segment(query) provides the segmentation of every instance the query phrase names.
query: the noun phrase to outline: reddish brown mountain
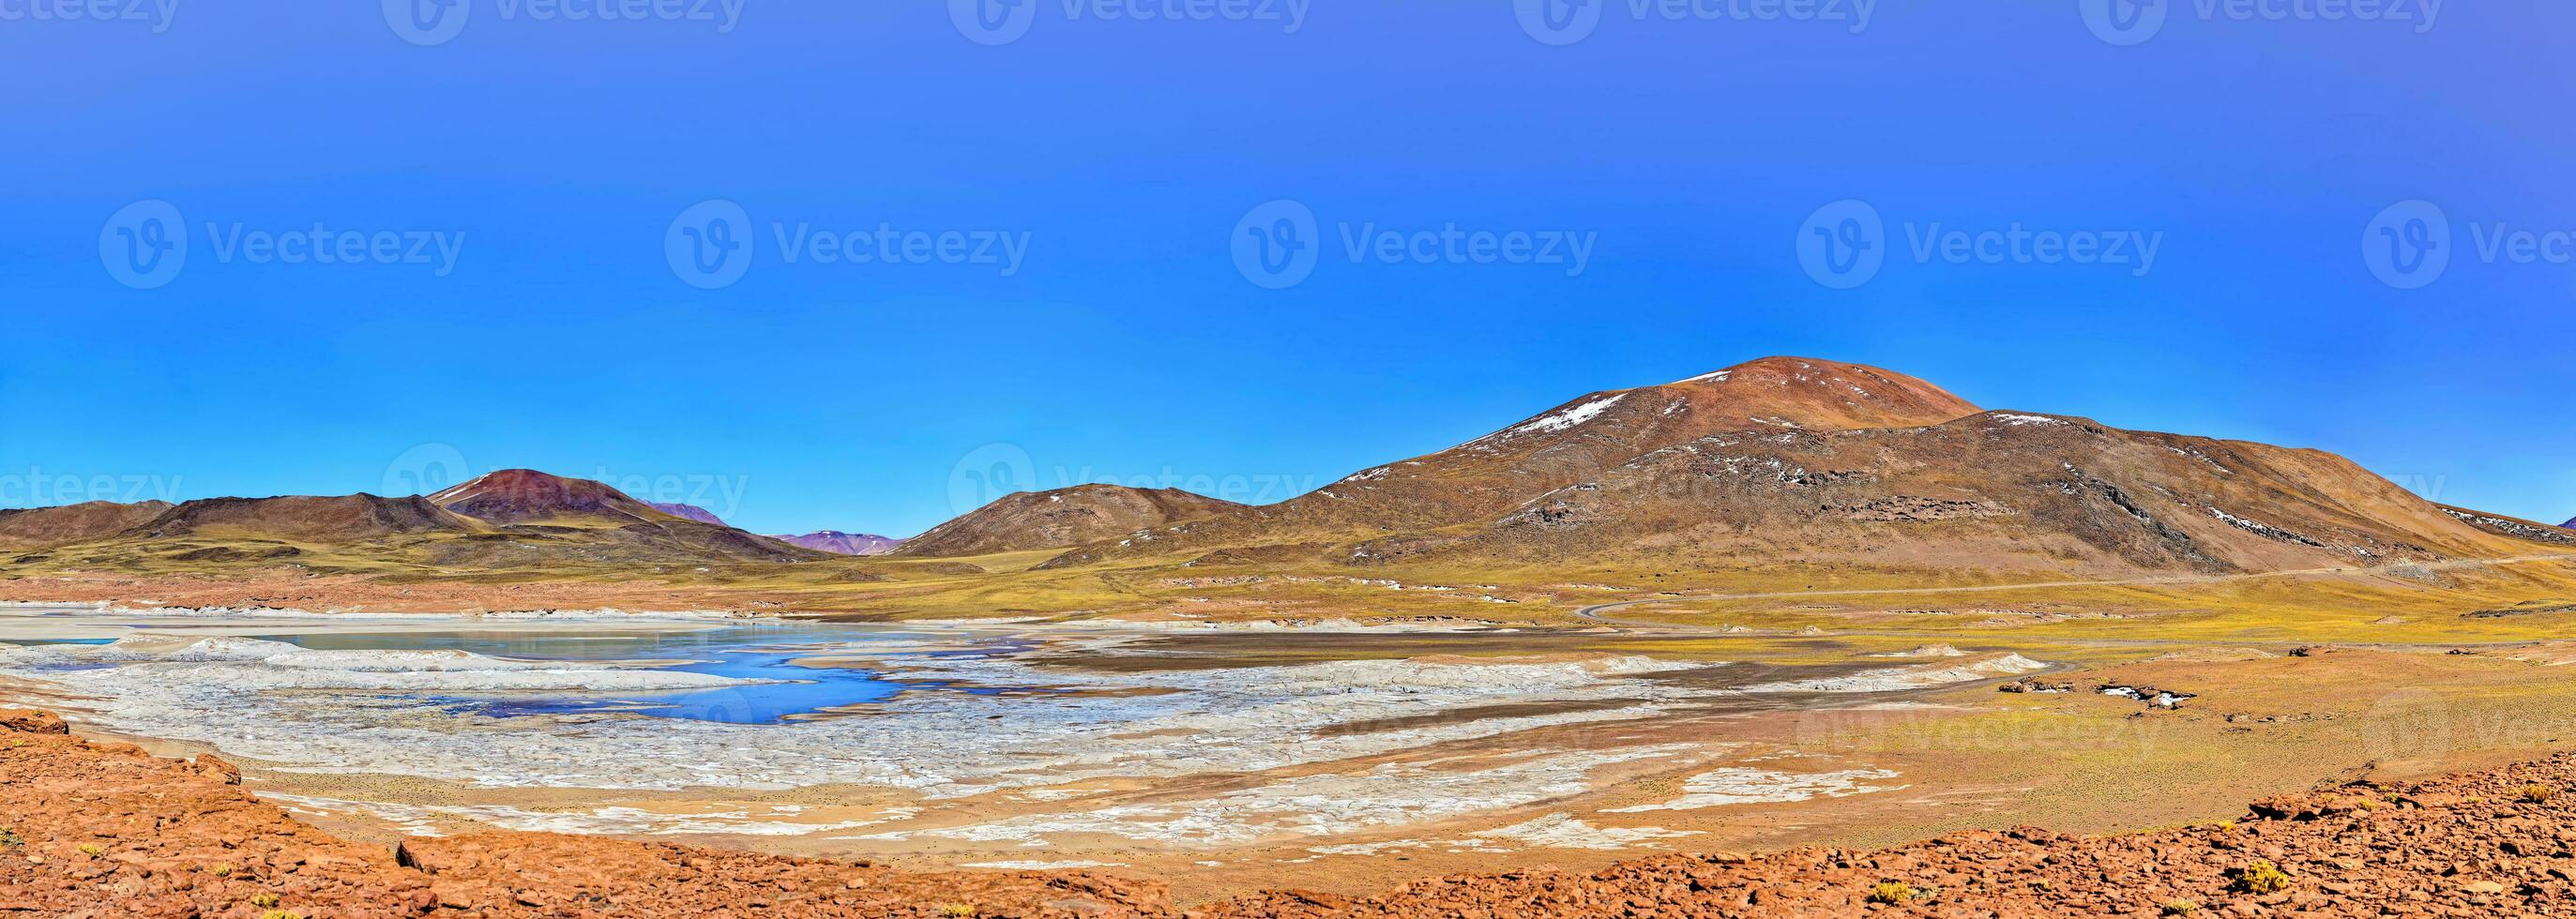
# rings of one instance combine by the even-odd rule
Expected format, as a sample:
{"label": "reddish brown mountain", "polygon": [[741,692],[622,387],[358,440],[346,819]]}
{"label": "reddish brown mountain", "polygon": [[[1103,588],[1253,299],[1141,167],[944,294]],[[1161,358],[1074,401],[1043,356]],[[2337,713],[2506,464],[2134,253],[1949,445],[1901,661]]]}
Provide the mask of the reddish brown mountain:
{"label": "reddish brown mountain", "polygon": [[2118,572],[2176,570],[2230,573],[2501,556],[2546,551],[2541,527],[2516,534],[2505,520],[2483,525],[2422,499],[2338,456],[2318,451],[2115,429],[2086,419],[1998,411],[1931,427],[1823,432],[1731,433],[1648,453],[1590,481],[1562,488],[1464,532],[1362,546],[1362,558],[1418,554],[1558,560],[1581,556],[1683,556],[1743,563],[1866,564],[1948,569]]}
{"label": "reddish brown mountain", "polygon": [[1843,565],[1934,571],[2085,573],[2186,572],[2214,574],[2517,555],[2575,546],[2556,528],[2433,505],[2331,453],[2121,430],[2083,419],[1982,411],[1930,384],[1881,369],[1778,357],[1663,386],[1595,393],[1451,450],[1361,472],[1301,498],[1135,539],[1086,546],[1049,563],[1058,568],[1112,557],[1178,555],[1205,559],[1520,566],[1612,562],[1760,567]]}
{"label": "reddish brown mountain", "polygon": [[1052,491],[1013,493],[906,542],[890,554],[911,557],[957,557],[1039,549],[1063,548],[1126,538],[1138,532],[1216,516],[1238,514],[1248,509],[1243,505],[1173,489],[1151,490],[1112,485],[1086,485]]}
{"label": "reddish brown mountain", "polygon": [[1344,524],[1371,527],[1434,527],[1482,519],[1546,492],[1590,478],[1634,457],[1726,431],[1825,431],[1934,425],[1980,412],[1979,407],[1925,381],[1878,368],[1820,360],[1784,357],[1763,359],[1665,385],[1593,393],[1449,450],[1370,469],[1278,506],[1264,516],[1289,525]]}
{"label": "reddish brown mountain", "polygon": [[799,535],[772,535],[770,538],[812,550],[841,555],[870,556],[886,554],[903,545],[906,540],[871,534],[855,534],[829,530]]}
{"label": "reddish brown mountain", "polygon": [[[165,562],[271,564],[290,557],[309,570],[375,570],[379,564],[412,564],[437,572],[592,564],[631,567],[818,560],[827,556],[741,531],[666,514],[601,483],[510,469],[432,495],[392,498],[370,495],[208,499],[170,506],[60,508],[0,516],[0,539],[33,533],[62,544],[51,562],[118,567]],[[149,512],[149,516],[104,536],[65,542]]]}
{"label": "reddish brown mountain", "polygon": [[85,542],[105,538],[150,521],[174,506],[161,500],[127,504],[98,501],[71,505],[28,509],[0,509],[0,548],[24,549]]}
{"label": "reddish brown mountain", "polygon": [[628,521],[654,521],[674,517],[598,481],[565,478],[525,468],[492,472],[428,496],[428,500],[452,512],[496,523],[512,523],[570,518],[604,518]]}
{"label": "reddish brown mountain", "polygon": [[619,550],[601,557],[640,560],[794,561],[821,558],[820,554],[719,524],[711,524],[667,513],[601,482],[561,477],[533,470],[515,469],[493,472],[433,494],[426,499],[457,514],[508,527],[515,532],[563,539],[608,540]]}
{"label": "reddish brown mountain", "polygon": [[473,533],[485,528],[418,497],[388,498],[367,494],[344,496],[291,496],[268,498],[215,498],[182,503],[124,534],[128,538],[151,540],[183,537],[269,539],[311,543],[349,543],[419,533]]}

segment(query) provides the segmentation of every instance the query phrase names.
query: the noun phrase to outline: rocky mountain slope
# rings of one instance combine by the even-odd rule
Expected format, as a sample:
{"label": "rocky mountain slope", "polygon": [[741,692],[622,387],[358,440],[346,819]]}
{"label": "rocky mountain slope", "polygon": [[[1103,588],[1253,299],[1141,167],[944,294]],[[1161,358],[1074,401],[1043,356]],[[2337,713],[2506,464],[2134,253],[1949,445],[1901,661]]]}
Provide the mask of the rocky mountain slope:
{"label": "rocky mountain slope", "polygon": [[2555,528],[2434,505],[2332,453],[2119,429],[2086,419],[2024,412],[1987,412],[1924,381],[1872,367],[1775,357],[1664,386],[1596,393],[1453,449],[1364,471],[1296,500],[1086,546],[1049,564],[1054,568],[1167,555],[1207,561],[1304,561],[1345,565],[1430,564],[1449,569],[1604,563],[1754,567],[1844,566],[1976,574],[2018,572],[2076,575],[2209,574],[2349,567],[2566,550]]}
{"label": "rocky mountain slope", "polygon": [[1365,470],[1317,491],[1265,510],[1260,519],[1295,526],[1343,524],[1374,528],[1427,528],[1469,522],[1507,511],[1538,495],[1588,479],[1635,457],[1721,433],[1743,431],[1827,431],[1933,425],[1980,412],[1978,407],[1925,381],[1874,367],[1802,358],[1769,358],[1663,385],[1592,393],[1457,447]]}
{"label": "rocky mountain slope", "polygon": [[1153,490],[1094,484],[1043,492],[1025,492],[1010,494],[910,540],[889,554],[906,557],[957,557],[1040,549],[1064,548],[1120,538],[1139,531],[1166,527],[1182,522],[1245,512],[1247,506],[1172,489]]}
{"label": "rocky mountain slope", "polygon": [[719,524],[710,524],[666,513],[600,482],[562,477],[525,469],[496,471],[430,495],[426,500],[457,514],[508,527],[510,532],[533,537],[601,544],[597,548],[628,559],[783,561],[818,558],[820,554]]}
{"label": "rocky mountain slope", "polygon": [[772,535],[771,538],[807,549],[841,555],[860,556],[872,556],[886,554],[903,545],[906,540],[871,534],[858,534],[827,530],[798,535]]}
{"label": "rocky mountain slope", "polygon": [[31,548],[105,538],[150,521],[173,507],[169,502],[150,501],[127,504],[101,501],[28,509],[0,509],[0,549]]}
{"label": "rocky mountain slope", "polygon": [[523,468],[494,471],[427,496],[428,501],[453,512],[498,524],[567,519],[600,519],[624,521],[652,521],[674,517],[600,482],[561,477]]}
{"label": "rocky mountain slope", "polygon": [[2080,418],[1997,412],[1930,427],[1828,432],[1798,431],[1720,435],[1642,455],[1589,481],[1562,488],[1460,532],[1364,544],[1361,557],[1389,558],[1408,553],[1550,560],[1595,553],[1668,554],[1786,562],[1911,563],[1922,567],[2037,570],[2249,572],[2502,556],[2543,551],[2541,545],[2475,527],[2337,455],[2239,442],[2121,430]]}
{"label": "rocky mountain slope", "polygon": [[346,496],[291,496],[268,498],[217,498],[184,502],[119,535],[121,539],[142,541],[196,537],[210,539],[243,538],[318,543],[351,543],[394,536],[433,533],[467,534],[489,528],[419,497],[390,498],[362,494]]}

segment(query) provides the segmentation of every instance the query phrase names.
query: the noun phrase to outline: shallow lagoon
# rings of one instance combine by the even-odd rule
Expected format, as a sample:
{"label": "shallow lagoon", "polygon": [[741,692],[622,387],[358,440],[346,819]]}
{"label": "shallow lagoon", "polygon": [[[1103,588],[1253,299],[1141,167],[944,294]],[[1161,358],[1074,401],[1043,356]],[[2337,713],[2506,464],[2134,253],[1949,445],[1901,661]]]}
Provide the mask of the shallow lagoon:
{"label": "shallow lagoon", "polygon": [[[820,656],[865,656],[872,647],[924,639],[922,633],[880,626],[761,621],[711,627],[667,622],[660,628],[566,631],[523,628],[406,629],[354,632],[340,627],[287,630],[245,629],[234,623],[153,623],[134,627],[164,634],[207,632],[282,643],[317,652],[453,652],[519,662],[549,662],[593,666],[643,661],[659,665],[637,669],[706,675],[740,683],[712,688],[662,691],[619,689],[493,693],[425,693],[377,695],[379,702],[415,701],[463,714],[508,717],[614,712],[732,724],[771,724],[828,714],[891,699],[905,692],[962,693],[978,695],[1045,695],[1056,691],[1035,686],[991,686],[956,680],[899,678],[879,668],[846,664],[809,666],[798,663]],[[997,636],[927,656],[950,659],[984,658],[1027,650],[1028,642]],[[20,645],[111,645],[113,638],[88,637],[13,641]],[[41,669],[64,670],[113,666],[96,662],[65,662]]]}

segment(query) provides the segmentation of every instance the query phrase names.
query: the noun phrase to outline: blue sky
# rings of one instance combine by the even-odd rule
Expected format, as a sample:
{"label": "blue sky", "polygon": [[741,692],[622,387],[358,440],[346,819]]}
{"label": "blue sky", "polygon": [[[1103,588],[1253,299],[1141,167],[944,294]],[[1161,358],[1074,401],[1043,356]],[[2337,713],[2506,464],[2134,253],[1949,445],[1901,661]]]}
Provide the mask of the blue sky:
{"label": "blue sky", "polygon": [[[1113,480],[1274,501],[1384,460],[1441,449],[1588,391],[1663,382],[1772,353],[1870,362],[1932,379],[1984,405],[2334,450],[2435,498],[2554,521],[2576,513],[2576,426],[2569,423],[2576,186],[2563,104],[2576,9],[2402,1],[2369,18],[2320,19],[2316,3],[2125,8],[2126,0],[1941,3],[1770,5],[1754,0],[1543,8],[1512,3],[1094,2],[994,8],[999,33],[947,4],[462,0],[418,31],[408,4],[139,4],[103,20],[49,1],[0,5],[0,51],[18,80],[0,102],[12,196],[0,227],[0,507],[85,499],[385,491],[497,467],[531,466],[706,505],[755,530],[917,532],[1006,486]],[[1283,214],[1312,261],[1274,274],[1242,246],[1278,243]],[[184,262],[141,258],[173,251],[146,224],[180,227]]]}

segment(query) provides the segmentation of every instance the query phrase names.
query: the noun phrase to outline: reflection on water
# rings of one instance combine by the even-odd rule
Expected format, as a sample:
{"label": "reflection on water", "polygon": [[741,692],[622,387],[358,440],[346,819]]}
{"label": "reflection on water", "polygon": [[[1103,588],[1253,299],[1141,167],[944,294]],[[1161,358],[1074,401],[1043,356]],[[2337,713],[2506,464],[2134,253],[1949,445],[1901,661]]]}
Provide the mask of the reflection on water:
{"label": "reflection on water", "polygon": [[[280,633],[257,636],[322,651],[457,651],[509,659],[578,662],[649,660],[687,661],[658,669],[768,682],[758,685],[666,692],[466,694],[410,697],[454,710],[501,717],[609,712],[738,724],[772,724],[843,707],[883,701],[903,692],[1044,693],[1037,688],[973,686],[939,681],[893,679],[880,670],[846,666],[799,666],[789,662],[822,654],[866,654],[869,644],[919,636],[881,627],[823,624],[765,623],[679,631],[474,631],[367,633]],[[967,650],[935,652],[935,656],[987,656],[1025,650],[1023,642],[996,640]]]}

